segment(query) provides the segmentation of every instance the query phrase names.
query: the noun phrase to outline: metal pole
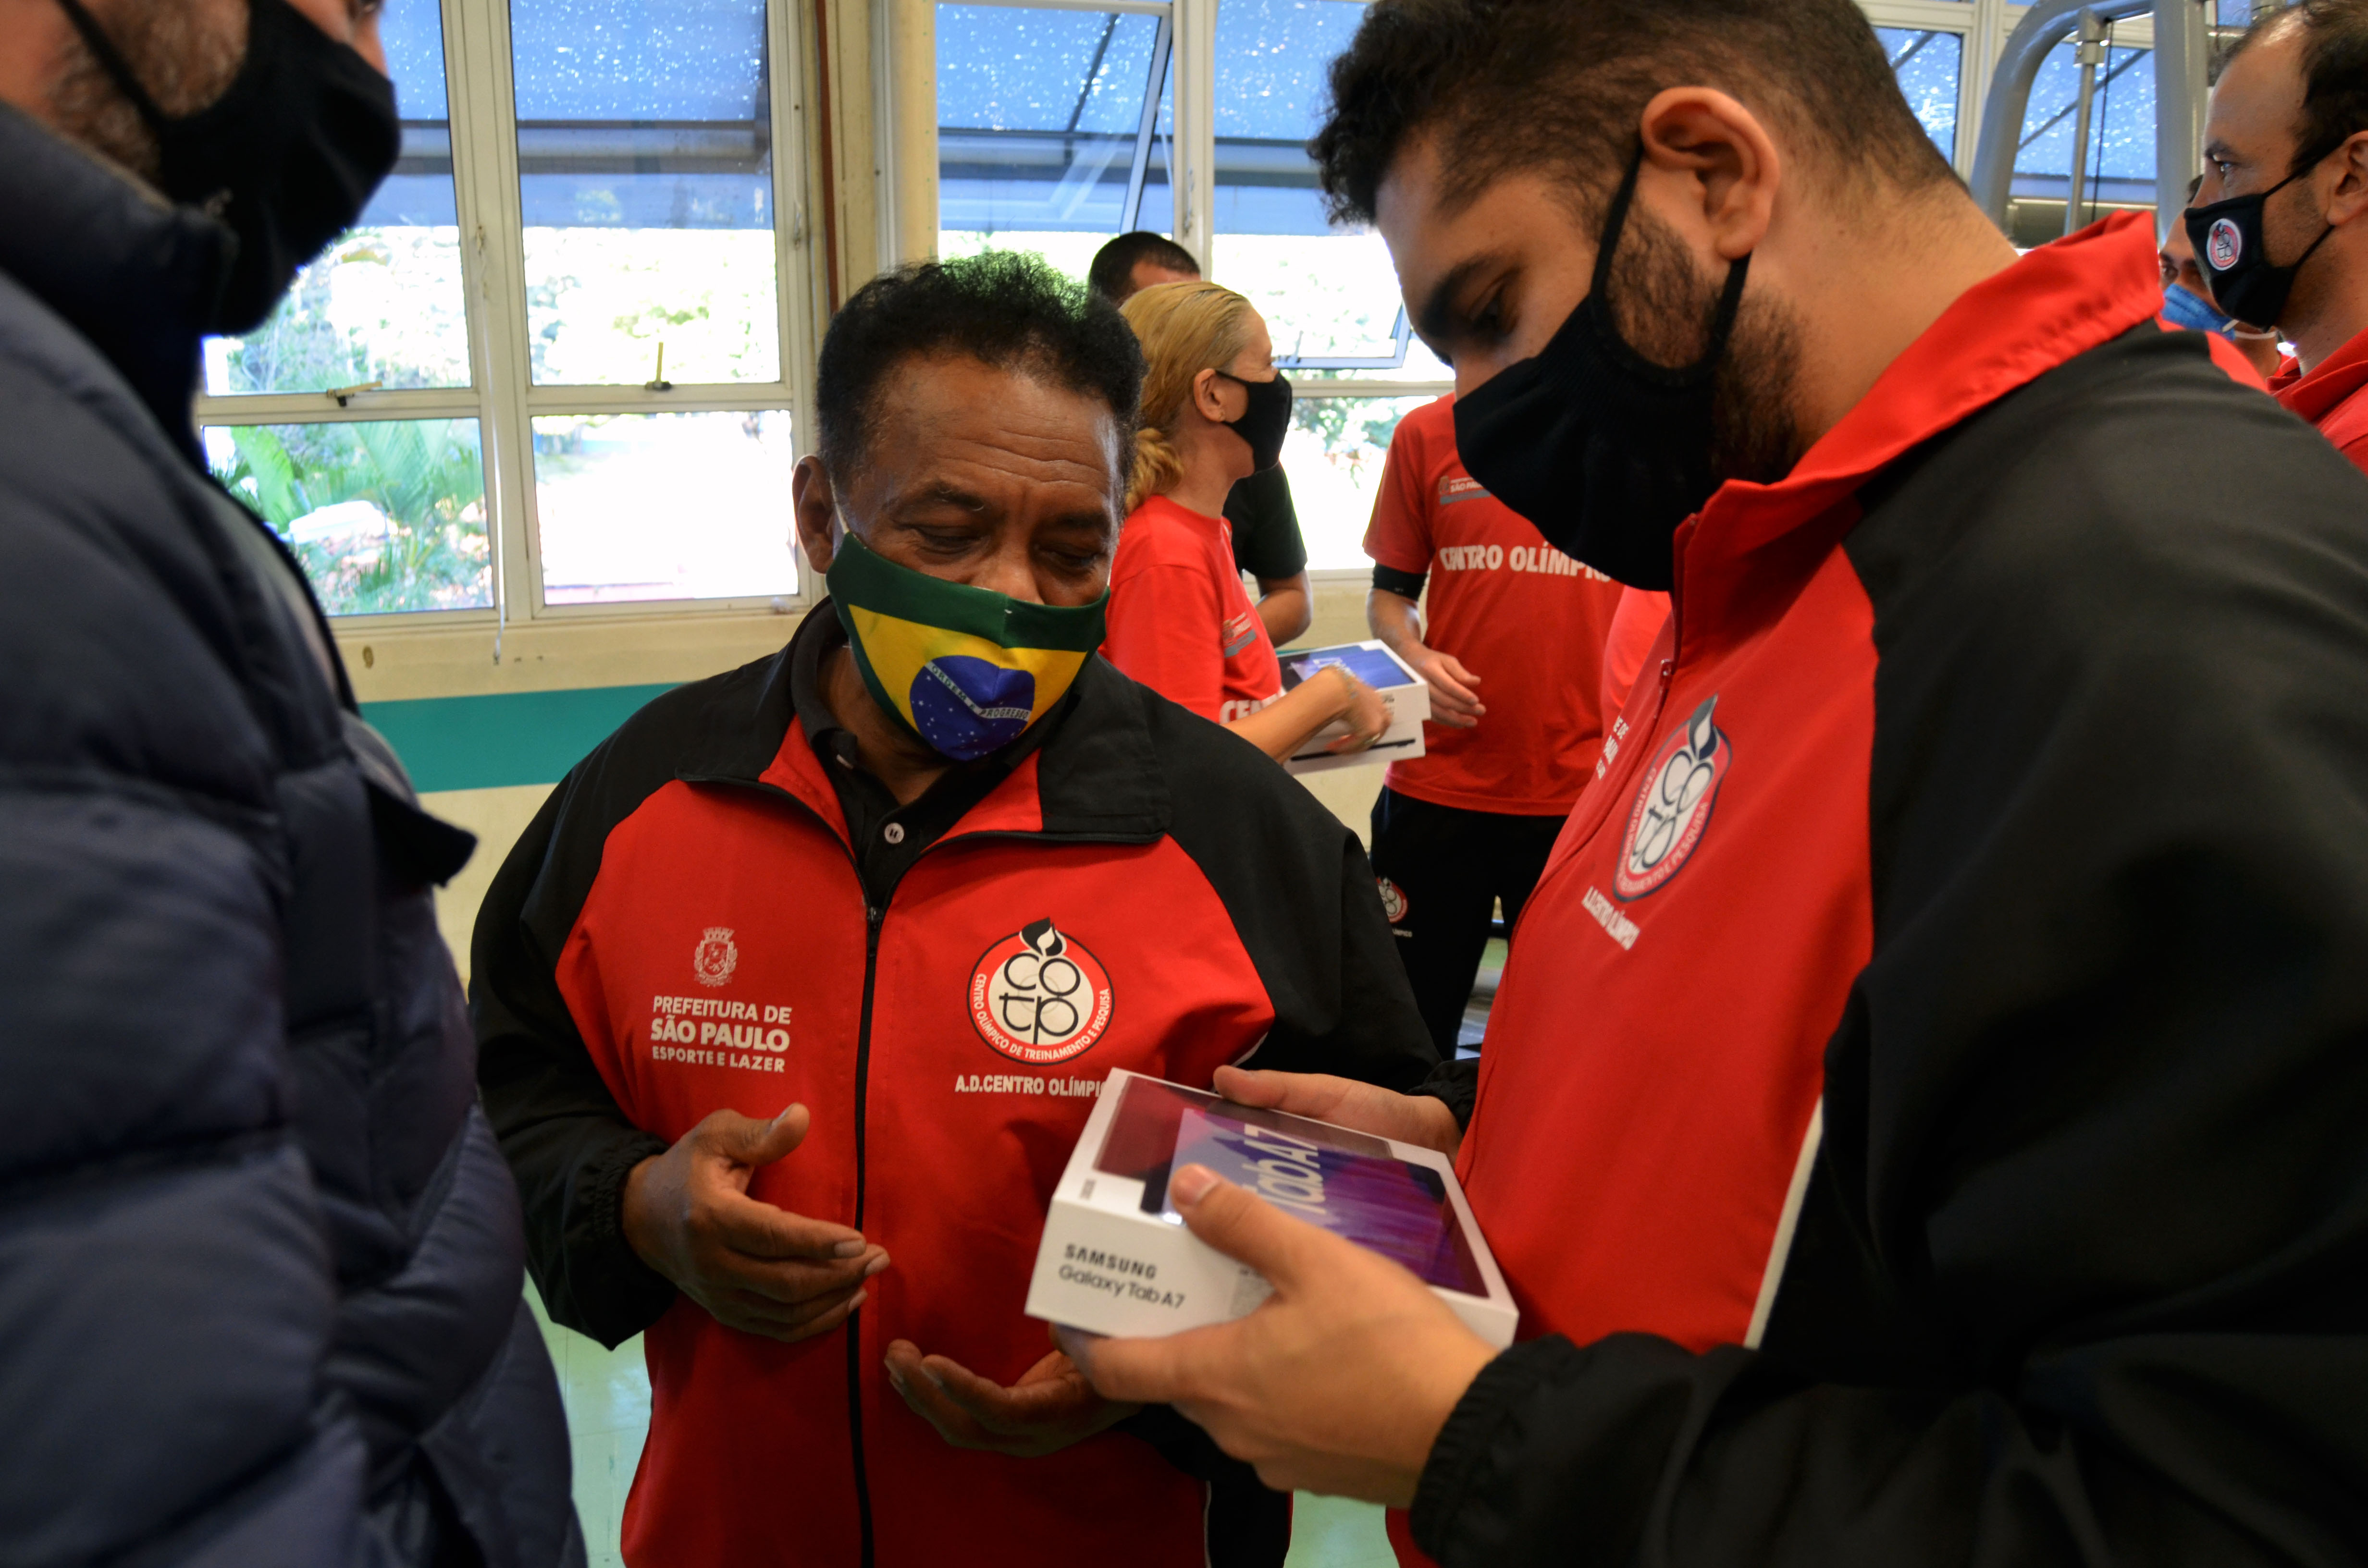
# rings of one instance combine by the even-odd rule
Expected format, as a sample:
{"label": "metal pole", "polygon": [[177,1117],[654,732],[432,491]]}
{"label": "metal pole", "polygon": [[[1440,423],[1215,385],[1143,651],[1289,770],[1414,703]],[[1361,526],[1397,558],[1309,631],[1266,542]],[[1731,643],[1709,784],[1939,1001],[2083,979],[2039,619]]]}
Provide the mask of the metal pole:
{"label": "metal pole", "polygon": [[2093,11],[2083,9],[2076,19],[2078,82],[2069,183],[2065,211],[2063,233],[2069,236],[2084,225],[2082,188],[2085,177],[2097,69],[2103,58],[2104,28]]}
{"label": "metal pole", "polygon": [[[2005,226],[2016,156],[2032,85],[2047,54],[2075,28],[2078,13],[2087,8],[2102,20],[2119,20],[2163,5],[2190,6],[2193,0],[2035,0],[2009,37],[1992,75],[1984,106],[1969,187],[1977,203],[1995,223]],[[2185,176],[2180,176],[2178,187],[2183,194]]]}
{"label": "metal pole", "polygon": [[2154,52],[2157,131],[2157,189],[2156,210],[2158,240],[2166,236],[2185,205],[2188,181],[2200,171],[2202,133],[2209,99],[2205,75],[2210,44],[2203,0],[2156,0],[2154,6]]}

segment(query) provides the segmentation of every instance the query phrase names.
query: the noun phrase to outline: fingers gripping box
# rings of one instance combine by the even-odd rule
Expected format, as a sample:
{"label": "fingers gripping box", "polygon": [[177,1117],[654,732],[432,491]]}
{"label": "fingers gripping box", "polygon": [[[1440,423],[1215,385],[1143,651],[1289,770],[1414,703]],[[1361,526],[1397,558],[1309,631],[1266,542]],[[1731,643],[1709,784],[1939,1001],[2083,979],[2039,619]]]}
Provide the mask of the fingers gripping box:
{"label": "fingers gripping box", "polygon": [[1284,764],[1290,772],[1305,773],[1415,758],[1426,754],[1423,724],[1429,715],[1429,688],[1424,680],[1378,640],[1282,653],[1279,656],[1286,693],[1330,665],[1338,665],[1381,694],[1391,714],[1389,727],[1370,749],[1346,755],[1333,755],[1326,747],[1349,733],[1344,721],[1334,721],[1307,740]]}
{"label": "fingers gripping box", "polygon": [[1159,1335],[1231,1320],[1253,1311],[1271,1291],[1266,1278],[1195,1238],[1168,1200],[1170,1171],[1197,1163],[1267,1199],[1283,1211],[1383,1255],[1416,1273],[1479,1335],[1498,1349],[1511,1344],[1519,1314],[1444,1154],[1304,1118],[1237,1105],[1209,1093],[1114,1069],[1058,1184],[1049,1211],[1025,1309],[1030,1316],[1113,1336]]}

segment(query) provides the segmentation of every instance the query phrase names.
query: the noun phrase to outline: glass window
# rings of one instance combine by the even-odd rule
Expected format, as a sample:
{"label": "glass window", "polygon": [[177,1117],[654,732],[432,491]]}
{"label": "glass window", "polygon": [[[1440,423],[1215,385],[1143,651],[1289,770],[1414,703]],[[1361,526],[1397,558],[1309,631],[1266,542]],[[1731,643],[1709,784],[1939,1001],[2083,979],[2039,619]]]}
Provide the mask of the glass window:
{"label": "glass window", "polygon": [[1401,417],[1432,399],[1428,396],[1302,398],[1295,405],[1282,456],[1313,570],[1364,568],[1372,564],[1361,546],[1390,443]]}
{"label": "glass window", "polygon": [[1957,33],[1877,28],[1877,36],[1886,51],[1905,97],[1919,121],[1945,158],[1954,161],[1963,40]]}
{"label": "glass window", "polygon": [[529,345],[537,384],[771,381],[780,380],[769,77],[764,0],[510,0]]}
{"label": "glass window", "polygon": [[[1172,131],[1172,97],[1167,88],[1170,51],[1167,18],[1143,14],[945,5],[937,13],[940,255],[963,256],[992,248],[1031,250],[1081,278],[1095,250],[1114,234],[1140,227],[1169,232],[1173,219],[1167,175]],[[1144,108],[1157,85],[1156,116],[1146,125]]]}
{"label": "glass window", "polygon": [[313,392],[373,382],[402,389],[466,387],[471,377],[439,11],[432,3],[393,6],[383,13],[381,29],[403,121],[398,164],[351,229],[302,272],[292,290],[266,324],[242,337],[210,338],[204,350],[205,391],[216,394]]}
{"label": "glass window", "polygon": [[[2091,107],[2090,140],[2085,163],[2084,201],[2151,205],[2155,199],[2156,157],[2155,88],[2151,51],[2110,47],[2097,70]],[[2078,90],[2077,46],[2069,40],[2050,51],[2033,83],[2015,162],[2014,195],[2063,200],[2068,187]]]}
{"label": "glass window", "polygon": [[788,412],[557,415],[533,420],[534,467],[545,602],[553,605],[786,595],[798,589],[790,483],[794,460]]}
{"label": "glass window", "polygon": [[1395,272],[1382,239],[1366,230],[1343,231],[1329,224],[1305,142],[1317,130],[1330,62],[1349,43],[1367,11],[1362,0],[1220,0],[1215,43],[1215,159],[1211,276],[1251,298],[1266,319],[1279,356],[1315,364],[1293,370],[1294,379],[1320,379],[1327,373],[1424,380],[1444,379],[1451,373],[1404,331]]}
{"label": "glass window", "polygon": [[266,519],[299,558],[330,615],[484,608],[492,601],[483,465],[477,421],[457,419],[213,426],[202,431],[209,465],[224,486]]}

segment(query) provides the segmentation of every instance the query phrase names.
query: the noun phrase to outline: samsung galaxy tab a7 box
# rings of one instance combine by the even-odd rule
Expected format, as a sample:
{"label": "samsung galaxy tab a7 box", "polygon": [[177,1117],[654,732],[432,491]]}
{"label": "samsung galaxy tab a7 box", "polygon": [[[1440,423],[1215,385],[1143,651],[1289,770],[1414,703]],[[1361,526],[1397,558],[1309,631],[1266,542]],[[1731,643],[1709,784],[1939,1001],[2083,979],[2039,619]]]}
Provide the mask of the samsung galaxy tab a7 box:
{"label": "samsung galaxy tab a7 box", "polygon": [[1193,1237],[1167,1199],[1169,1172],[1196,1163],[1258,1194],[1286,1212],[1390,1257],[1421,1277],[1468,1326],[1497,1348],[1510,1345],[1519,1315],[1444,1154],[1317,1121],[1235,1104],[1209,1093],[1118,1070],[1112,1071],[1053,1196],[1026,1305],[1028,1315],[1107,1335],[1158,1335],[1237,1318],[1255,1309],[1270,1291],[1264,1278]]}
{"label": "samsung galaxy tab a7 box", "polygon": [[1425,754],[1423,724],[1430,713],[1428,684],[1380,641],[1371,640],[1360,642],[1283,653],[1279,655],[1286,693],[1330,665],[1345,665],[1352,676],[1379,691],[1391,711],[1389,727],[1372,748],[1346,755],[1334,755],[1325,748],[1349,733],[1345,722],[1336,721],[1313,735],[1285,764],[1290,772],[1304,773],[1418,757]]}

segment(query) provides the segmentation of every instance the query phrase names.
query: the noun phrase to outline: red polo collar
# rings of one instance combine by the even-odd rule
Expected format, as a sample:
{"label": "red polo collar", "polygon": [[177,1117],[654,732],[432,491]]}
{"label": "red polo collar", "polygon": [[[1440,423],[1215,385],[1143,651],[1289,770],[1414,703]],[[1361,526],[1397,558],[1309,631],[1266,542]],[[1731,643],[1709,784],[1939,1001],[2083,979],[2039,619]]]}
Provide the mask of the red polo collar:
{"label": "red polo collar", "polygon": [[[1814,521],[1829,518],[1872,475],[1912,449],[2054,368],[2152,319],[2161,308],[2161,283],[2151,223],[2139,213],[2119,213],[2066,239],[2039,248],[1970,289],[1890,364],[1865,395],[1806,452],[1790,474],[1771,485],[1730,480],[1679,533],[1680,594],[1688,599],[1687,641],[1695,626],[1727,619],[1720,608],[1702,605],[1703,591],[1723,600],[1752,574],[1746,563]],[[1840,528],[1856,519],[1853,509],[1839,517]]]}
{"label": "red polo collar", "polygon": [[2333,410],[2368,384],[2368,331],[2363,331],[2345,344],[2307,375],[2302,373],[2296,361],[2288,358],[2268,383],[2270,391],[2283,407],[2314,425],[2321,424]]}

